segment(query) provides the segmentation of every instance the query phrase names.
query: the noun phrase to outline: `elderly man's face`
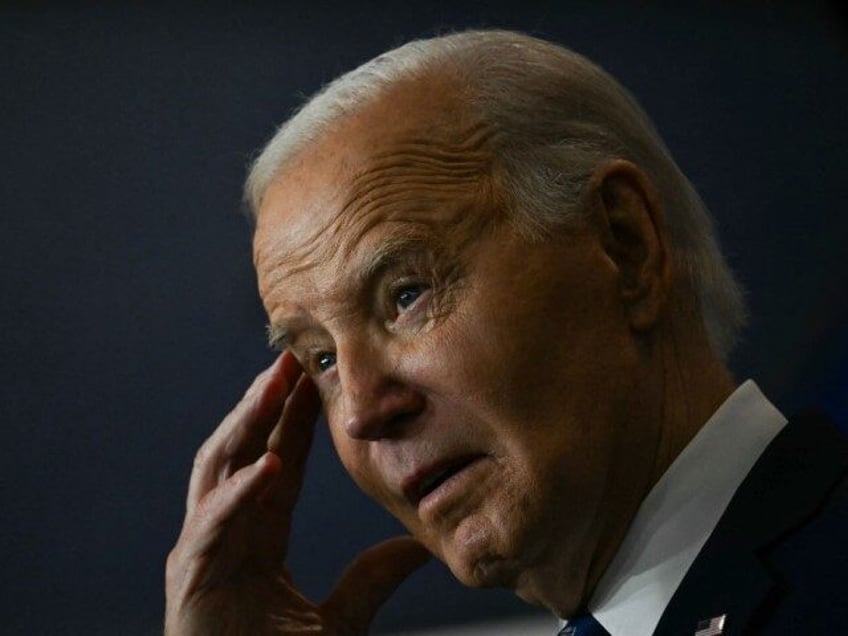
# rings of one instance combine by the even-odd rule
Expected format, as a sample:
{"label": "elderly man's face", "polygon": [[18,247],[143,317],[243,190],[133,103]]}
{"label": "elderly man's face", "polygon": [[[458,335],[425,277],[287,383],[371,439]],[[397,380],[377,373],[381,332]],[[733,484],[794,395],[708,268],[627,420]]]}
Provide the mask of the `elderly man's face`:
{"label": "elderly man's face", "polygon": [[[579,601],[594,563],[638,501],[621,492],[644,488],[632,475],[645,475],[652,435],[629,417],[639,391],[636,349],[617,292],[616,271],[591,226],[531,244],[506,223],[498,185],[489,175],[488,131],[412,88],[387,107],[348,120],[299,157],[268,190],[259,215],[254,250],[260,291],[274,331],[282,335],[320,389],[333,440],[343,464],[360,487],[384,506],[468,585],[507,585],[533,601],[535,575],[554,571]],[[449,113],[450,123],[432,113]]]}

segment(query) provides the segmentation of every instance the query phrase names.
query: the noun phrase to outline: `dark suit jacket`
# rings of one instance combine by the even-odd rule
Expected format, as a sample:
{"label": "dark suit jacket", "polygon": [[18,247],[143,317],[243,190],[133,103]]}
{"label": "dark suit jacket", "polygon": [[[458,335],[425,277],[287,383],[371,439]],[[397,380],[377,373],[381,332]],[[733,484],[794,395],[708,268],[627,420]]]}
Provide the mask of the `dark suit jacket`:
{"label": "dark suit jacket", "polygon": [[767,448],[744,481],[667,607],[654,636],[694,635],[699,621],[726,614],[724,635],[749,634],[820,636],[848,634],[848,438],[820,414],[808,413],[790,421]]}

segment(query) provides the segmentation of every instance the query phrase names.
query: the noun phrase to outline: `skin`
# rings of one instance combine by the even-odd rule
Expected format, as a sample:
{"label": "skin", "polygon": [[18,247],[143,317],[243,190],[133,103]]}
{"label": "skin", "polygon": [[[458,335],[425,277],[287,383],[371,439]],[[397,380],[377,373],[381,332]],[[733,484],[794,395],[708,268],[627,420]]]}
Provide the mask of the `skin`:
{"label": "skin", "polygon": [[[669,464],[734,387],[731,377],[710,349],[694,302],[675,278],[660,200],[649,178],[635,165],[619,160],[598,166],[586,190],[587,222],[531,244],[511,225],[491,149],[492,133],[463,108],[460,90],[438,77],[401,84],[370,108],[341,120],[319,141],[286,165],[264,196],[254,240],[254,260],[273,339],[288,350],[282,364],[296,366],[291,353],[307,373],[291,391],[294,371],[270,372],[285,381],[261,427],[238,406],[227,434],[215,432],[196,465],[186,525],[169,563],[169,600],[173,621],[212,613],[224,603],[198,610],[197,597],[211,597],[244,572],[248,563],[263,565],[255,589],[277,589],[294,505],[319,393],[338,455],[357,484],[403,523],[412,535],[469,586],[509,586],[523,598],[566,618],[584,605],[619,544],[641,500]],[[327,605],[308,605],[323,633],[364,633],[376,607],[424,559],[418,543],[402,540],[367,555],[343,580]],[[221,537],[245,514],[240,530],[254,532],[268,521],[255,513],[256,500],[276,502],[270,511],[272,550],[226,561],[228,541]],[[419,502],[417,488],[446,464],[459,472]],[[253,613],[268,617],[271,607],[293,607],[290,580]],[[246,448],[238,456],[254,458],[265,440],[273,453],[243,469],[220,449]],[[219,511],[197,515],[205,497],[216,502],[229,487],[240,494]],[[186,585],[205,569],[220,572],[218,582]],[[381,579],[380,593],[368,600],[354,593]],[[248,473],[233,487],[237,468]],[[299,633],[289,628],[270,633]]]}

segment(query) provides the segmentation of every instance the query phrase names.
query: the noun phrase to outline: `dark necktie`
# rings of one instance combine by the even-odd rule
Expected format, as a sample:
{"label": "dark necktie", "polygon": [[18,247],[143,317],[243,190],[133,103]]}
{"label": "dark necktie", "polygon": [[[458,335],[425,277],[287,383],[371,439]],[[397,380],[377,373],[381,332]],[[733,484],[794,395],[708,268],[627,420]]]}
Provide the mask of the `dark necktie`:
{"label": "dark necktie", "polygon": [[608,631],[589,613],[583,615],[577,616],[569,620],[567,625],[559,632],[557,636],[610,636]]}

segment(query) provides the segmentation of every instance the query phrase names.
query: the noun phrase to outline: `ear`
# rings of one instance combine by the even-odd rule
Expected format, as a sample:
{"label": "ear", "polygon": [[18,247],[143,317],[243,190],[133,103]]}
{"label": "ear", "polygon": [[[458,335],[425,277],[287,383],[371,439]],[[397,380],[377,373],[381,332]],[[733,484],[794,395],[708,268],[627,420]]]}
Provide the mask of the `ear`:
{"label": "ear", "polygon": [[654,327],[665,305],[673,281],[673,262],[659,194],[651,179],[634,164],[624,160],[615,160],[597,167],[588,183],[587,196],[603,248],[619,275],[619,296],[625,308],[632,329],[643,332]]}

